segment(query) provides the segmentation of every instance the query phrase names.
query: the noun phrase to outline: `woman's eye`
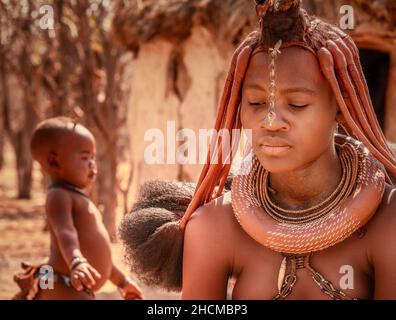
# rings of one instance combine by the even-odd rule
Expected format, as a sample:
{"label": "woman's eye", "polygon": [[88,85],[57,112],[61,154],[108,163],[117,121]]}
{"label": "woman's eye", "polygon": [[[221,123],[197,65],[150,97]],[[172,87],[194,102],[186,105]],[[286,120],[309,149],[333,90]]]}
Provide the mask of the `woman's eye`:
{"label": "woman's eye", "polygon": [[249,105],[255,106],[259,106],[267,104],[264,102],[249,102]]}
{"label": "woman's eye", "polygon": [[308,104],[302,105],[293,104],[289,104],[290,107],[297,108],[297,109],[300,108],[304,108],[308,106]]}

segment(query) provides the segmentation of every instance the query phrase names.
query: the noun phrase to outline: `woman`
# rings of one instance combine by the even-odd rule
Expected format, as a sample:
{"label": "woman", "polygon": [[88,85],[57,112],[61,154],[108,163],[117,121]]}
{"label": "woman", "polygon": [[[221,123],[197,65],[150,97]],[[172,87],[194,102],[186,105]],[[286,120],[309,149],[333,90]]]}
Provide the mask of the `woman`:
{"label": "woman", "polygon": [[[300,0],[256,1],[257,14],[260,18],[260,30],[251,34],[235,52],[225,86],[215,127],[216,130],[241,128],[252,131],[251,148],[237,175],[233,178],[231,192],[223,192],[231,164],[206,164],[193,195],[190,189],[173,184],[147,185],[133,211],[122,223],[121,235],[128,249],[133,268],[147,283],[161,285],[169,289],[182,288],[183,299],[226,299],[228,279],[234,278],[233,299],[396,299],[396,278],[393,274],[393,267],[396,263],[396,237],[393,231],[396,226],[396,201],[392,195],[393,181],[390,175],[396,175],[396,159],[389,147],[376,119],[358,57],[358,51],[351,38],[335,27],[310,16],[300,8]],[[185,208],[183,200],[192,198],[183,217],[179,219]],[[156,194],[161,194],[162,200],[153,204]],[[338,135],[338,124],[346,135]],[[166,202],[171,199],[177,205],[172,207]],[[215,143],[221,148],[221,139],[216,139]]]}

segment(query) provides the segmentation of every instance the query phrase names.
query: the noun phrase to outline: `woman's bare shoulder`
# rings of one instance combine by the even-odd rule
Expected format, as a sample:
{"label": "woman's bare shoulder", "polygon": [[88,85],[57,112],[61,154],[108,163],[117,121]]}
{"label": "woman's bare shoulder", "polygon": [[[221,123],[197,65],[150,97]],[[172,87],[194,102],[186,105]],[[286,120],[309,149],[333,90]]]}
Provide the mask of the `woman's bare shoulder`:
{"label": "woman's bare shoulder", "polygon": [[231,198],[231,192],[227,192],[220,197],[215,199],[204,205],[199,208],[195,211],[187,224],[187,228],[196,228],[201,230],[205,230],[205,233],[215,233],[216,235],[223,236],[227,234],[229,236],[236,232],[240,232],[240,227],[235,218],[233,212]]}
{"label": "woman's bare shoulder", "polygon": [[184,240],[183,257],[183,299],[225,299],[227,291],[227,286],[228,278],[232,271],[234,258],[236,239],[233,234],[233,217],[230,200],[227,194],[206,204],[195,211],[186,225]]}
{"label": "woman's bare shoulder", "polygon": [[232,213],[232,208],[231,197],[230,192],[226,192],[228,193],[225,193],[221,196],[215,199],[214,199],[200,207],[196,210],[192,216],[196,220],[199,216],[199,219],[204,219],[203,217],[211,216],[216,214],[217,218],[229,215],[229,213]]}
{"label": "woman's bare shoulder", "polygon": [[396,275],[394,271],[396,263],[396,213],[396,189],[387,184],[384,194],[381,205],[367,226],[367,232],[368,248],[367,255],[373,267],[375,279],[375,299],[396,299]]}
{"label": "woman's bare shoulder", "polygon": [[396,188],[395,188],[388,184],[386,184],[384,194],[380,205],[375,215],[367,225],[367,235],[369,236],[370,242],[374,247],[379,246],[377,245],[383,246],[386,240],[393,241],[387,244],[396,247]]}

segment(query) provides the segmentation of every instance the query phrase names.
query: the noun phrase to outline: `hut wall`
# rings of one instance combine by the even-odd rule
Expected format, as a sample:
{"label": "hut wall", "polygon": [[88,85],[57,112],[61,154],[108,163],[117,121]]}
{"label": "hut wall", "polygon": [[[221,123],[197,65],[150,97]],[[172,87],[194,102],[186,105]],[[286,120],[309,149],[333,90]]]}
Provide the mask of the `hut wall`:
{"label": "hut wall", "polygon": [[[220,51],[211,35],[204,27],[194,27],[190,38],[179,46],[160,39],[144,44],[140,47],[138,58],[134,60],[134,70],[131,96],[128,109],[128,124],[134,169],[133,191],[141,183],[150,179],[164,179],[171,180],[178,179],[195,181],[198,177],[202,166],[198,164],[193,165],[171,164],[147,164],[144,158],[144,151],[153,141],[144,141],[145,134],[148,130],[158,128],[164,135],[165,148],[164,157],[167,162],[167,143],[169,143],[167,135],[167,121],[174,121],[176,132],[181,128],[191,129],[198,138],[199,129],[212,128],[218,101],[224,82],[232,49],[226,52],[224,48]],[[182,142],[174,142],[177,148]],[[198,150],[196,151],[198,163]],[[174,136],[170,138],[175,140]]]}
{"label": "hut wall", "polygon": [[175,119],[178,101],[174,95],[166,95],[166,85],[167,65],[173,45],[161,40],[145,44],[141,47],[139,57],[133,63],[134,74],[132,84],[132,91],[128,109],[128,124],[132,154],[132,162],[134,166],[134,180],[133,185],[156,176],[159,171],[164,179],[168,179],[175,176],[177,168],[174,166],[152,165],[147,165],[144,160],[144,150],[146,146],[144,139],[145,132],[151,128],[158,128],[163,131],[165,130],[166,121],[164,119]]}

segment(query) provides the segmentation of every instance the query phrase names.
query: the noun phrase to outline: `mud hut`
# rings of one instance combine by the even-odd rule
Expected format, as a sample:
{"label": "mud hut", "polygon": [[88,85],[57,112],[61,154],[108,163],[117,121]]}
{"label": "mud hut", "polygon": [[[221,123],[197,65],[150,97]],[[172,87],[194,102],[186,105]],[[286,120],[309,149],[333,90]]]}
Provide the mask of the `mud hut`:
{"label": "mud hut", "polygon": [[[132,90],[129,105],[129,128],[133,153],[134,173],[134,185],[151,178],[195,180],[198,176],[201,165],[180,164],[150,165],[144,159],[144,152],[150,142],[144,140],[148,129],[157,128],[167,133],[167,121],[174,121],[175,129],[188,128],[198,133],[199,128],[210,128],[213,124],[220,93],[222,89],[231,55],[235,47],[245,35],[256,27],[257,23],[253,0],[133,0],[119,1],[113,21],[113,31],[118,40],[134,53]],[[353,28],[345,31],[352,36],[360,48],[362,63],[378,117],[387,137],[391,141],[396,143],[396,2],[392,0],[351,0],[347,1],[335,0],[303,0],[303,5],[307,11],[337,25],[349,14],[349,27],[353,23]],[[170,142],[165,136],[165,145]]]}

